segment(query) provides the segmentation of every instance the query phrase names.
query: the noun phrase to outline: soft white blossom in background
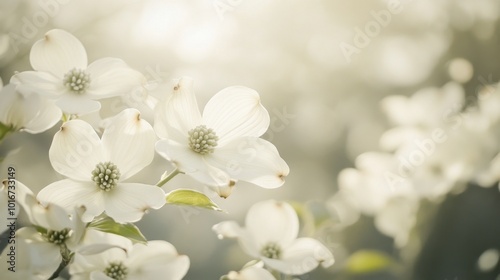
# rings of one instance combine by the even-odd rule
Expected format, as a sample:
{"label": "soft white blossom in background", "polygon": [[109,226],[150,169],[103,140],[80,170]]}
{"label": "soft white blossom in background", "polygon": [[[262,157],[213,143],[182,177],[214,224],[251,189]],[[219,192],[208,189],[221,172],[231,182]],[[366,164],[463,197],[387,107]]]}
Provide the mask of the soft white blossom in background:
{"label": "soft white blossom in background", "polygon": [[45,131],[54,126],[61,119],[62,113],[61,111],[52,101],[40,96],[35,93],[38,91],[28,89],[20,90],[20,86],[12,83],[1,88],[0,93],[0,98],[3,102],[0,102],[0,123],[14,131],[20,130],[30,133],[40,133]]}
{"label": "soft white blossom in background", "polygon": [[192,78],[181,78],[167,101],[159,104],[156,109],[155,129],[161,140],[156,143],[156,150],[159,154],[173,163],[180,171],[184,172],[199,181],[216,189],[221,197],[227,197],[231,192],[231,188],[237,180],[247,181],[265,188],[276,188],[281,186],[289,172],[288,165],[280,156],[275,146],[271,143],[258,137],[265,133],[269,126],[270,118],[268,112],[261,104],[259,94],[251,89],[239,86],[225,88],[212,97],[206,105],[202,115],[199,110],[195,95],[192,91]]}
{"label": "soft white blossom in background", "polygon": [[110,279],[149,280],[164,279],[179,280],[183,278],[189,268],[190,262],[187,256],[179,254],[173,245],[168,242],[161,240],[152,240],[145,244],[138,243],[134,244],[129,240],[120,236],[94,231],[89,231],[85,237],[84,244],[110,244],[115,246],[98,254],[86,254],[76,253],[75,260],[70,266],[70,273],[75,280],[103,279],[112,280]]}
{"label": "soft white blossom in background", "polygon": [[55,99],[56,104],[67,114],[84,114],[99,110],[101,105],[97,100],[103,98],[121,95],[128,93],[145,83],[145,77],[139,72],[132,69],[122,60],[115,58],[102,58],[88,65],[86,50],[80,41],[70,33],[59,29],[55,29],[46,33],[43,39],[36,42],[31,49],[30,58],[31,65],[35,71],[24,71],[13,76],[10,82],[15,82],[41,95]]}
{"label": "soft white blossom in background", "polygon": [[109,124],[102,135],[101,139],[89,124],[80,120],[74,120],[64,123],[54,137],[49,153],[51,164],[57,172],[69,178],[53,183],[41,190],[37,197],[43,203],[52,202],[67,208],[83,205],[87,208],[82,219],[87,222],[104,212],[118,222],[132,222],[140,220],[149,208],[158,209],[165,203],[165,194],[161,188],[155,186],[137,183],[127,183],[123,182],[150,164],[154,156],[154,143],[156,139],[153,129],[147,122],[141,119],[138,111],[134,109],[127,109],[118,114]]}
{"label": "soft white blossom in background", "polygon": [[282,202],[271,200],[255,203],[249,210],[246,216],[245,227],[240,227],[235,221],[230,221],[222,222],[213,226],[213,230],[218,234],[219,238],[237,238],[241,247],[248,255],[261,260],[267,268],[289,275],[301,275],[309,272],[316,268],[320,264],[324,267],[329,267],[335,262],[332,253],[322,243],[315,239],[307,237],[302,237],[298,238],[299,228],[299,222],[297,214],[290,204]]}
{"label": "soft white blossom in background", "polygon": [[416,223],[420,200],[425,200],[438,203],[451,193],[460,193],[468,184],[475,183],[487,187],[498,181],[498,157],[494,157],[498,152],[498,135],[492,127],[495,122],[495,110],[491,108],[500,94],[489,86],[483,90],[488,92],[478,96],[479,103],[466,104],[464,89],[458,83],[450,82],[439,88],[423,88],[409,97],[403,96],[388,96],[381,101],[382,108],[394,126],[381,135],[380,148],[389,152],[366,152],[357,157],[354,168],[348,168],[341,171],[338,178],[340,199],[348,203],[348,208],[375,217],[375,224],[381,232],[394,238],[399,248],[407,245],[410,233]]}
{"label": "soft white blossom in background", "polygon": [[277,280],[267,269],[263,268],[263,262],[259,262],[256,264],[246,266],[238,272],[234,271],[229,272],[228,274],[221,277],[221,280]]}

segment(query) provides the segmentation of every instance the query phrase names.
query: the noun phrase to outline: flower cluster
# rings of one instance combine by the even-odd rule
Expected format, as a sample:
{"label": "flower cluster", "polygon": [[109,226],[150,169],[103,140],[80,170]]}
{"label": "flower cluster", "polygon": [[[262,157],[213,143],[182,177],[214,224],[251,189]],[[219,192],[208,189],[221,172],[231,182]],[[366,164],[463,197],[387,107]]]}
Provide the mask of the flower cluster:
{"label": "flower cluster", "polygon": [[374,216],[377,228],[383,233],[394,238],[397,246],[406,246],[410,232],[416,224],[416,214],[422,201],[439,202],[449,193],[458,193],[471,184],[487,187],[495,186],[499,180],[499,127],[498,100],[500,100],[500,92],[494,85],[484,85],[477,95],[467,99],[463,86],[455,82],[450,82],[439,88],[427,88],[420,90],[409,97],[403,96],[389,96],[382,100],[381,106],[393,126],[380,137],[380,151],[366,152],[357,157],[354,168],[343,169],[338,178],[340,190],[332,200],[332,205],[341,200],[347,203],[348,208],[366,215]]}
{"label": "flower cluster", "polygon": [[[184,77],[175,82],[166,100],[141,104],[155,112],[153,125],[141,117],[140,111],[135,108],[127,108],[103,120],[97,125],[86,122],[84,117],[101,109],[100,100],[107,98],[122,98],[134,91],[146,91],[144,76],[118,58],[101,58],[88,65],[86,51],[81,42],[69,32],[56,29],[49,32],[31,48],[30,60],[33,71],[17,72],[0,92],[0,117],[1,139],[9,133],[20,131],[40,133],[63,121],[52,140],[48,154],[51,165],[64,179],[49,184],[36,195],[20,181],[5,180],[0,199],[8,197],[7,185],[13,183],[17,188],[16,202],[27,215],[30,225],[17,230],[18,244],[17,250],[23,259],[14,277],[21,279],[56,279],[65,268],[73,279],[182,279],[187,273],[190,263],[188,256],[178,254],[174,246],[166,241],[147,241],[134,223],[142,219],[149,210],[161,208],[165,203],[219,209],[207,195],[195,190],[177,189],[166,194],[161,187],[177,174],[186,174],[226,199],[239,181],[246,181],[264,188],[276,188],[283,185],[290,169],[273,144],[260,138],[269,127],[270,118],[256,91],[242,86],[228,87],[217,93],[200,113],[190,78]],[[297,215],[291,206],[284,202],[269,201],[256,204],[248,212],[246,229],[240,228],[232,222],[224,222],[213,227],[220,237],[238,237],[245,252],[263,262],[223,276],[227,279],[275,279],[272,273],[277,271],[287,275],[298,275],[308,273],[320,264],[326,267],[333,263],[333,257],[326,247],[316,240],[308,237],[297,238],[299,228]],[[133,181],[133,176],[151,164],[156,152],[176,167],[160,179],[156,186]],[[4,251],[0,258],[4,266],[8,257]]]}

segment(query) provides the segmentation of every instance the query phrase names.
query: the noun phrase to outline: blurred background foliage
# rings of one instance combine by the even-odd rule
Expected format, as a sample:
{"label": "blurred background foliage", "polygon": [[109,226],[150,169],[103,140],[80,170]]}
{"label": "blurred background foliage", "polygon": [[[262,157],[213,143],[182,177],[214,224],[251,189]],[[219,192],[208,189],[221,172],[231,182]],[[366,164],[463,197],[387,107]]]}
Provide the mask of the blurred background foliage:
{"label": "blurred background foliage", "polygon": [[[478,259],[488,248],[500,249],[500,197],[497,188],[482,189],[472,185],[459,195],[449,195],[441,202],[421,206],[410,241],[402,250],[396,247],[392,239],[378,232],[371,217],[363,216],[353,225],[343,226],[346,214],[333,211],[330,205],[344,202],[331,199],[338,190],[337,176],[342,169],[353,166],[357,156],[368,151],[379,150],[379,137],[390,126],[379,105],[381,98],[395,94],[408,96],[427,86],[440,87],[450,81],[461,82],[468,96],[474,96],[485,82],[496,83],[500,75],[499,0],[438,0],[393,1],[355,0],[272,1],[224,0],[196,1],[164,0],[87,0],[0,0],[0,75],[5,85],[16,71],[30,70],[29,53],[32,44],[51,28],[61,28],[73,33],[86,47],[90,61],[108,56],[121,58],[146,76],[155,95],[165,98],[170,79],[185,76],[193,76],[200,107],[218,91],[230,85],[244,85],[258,90],[273,122],[264,138],[273,142],[292,170],[283,188],[268,190],[240,182],[227,200],[213,198],[228,214],[167,206],[148,215],[138,224],[148,239],[164,239],[174,244],[180,252],[191,257],[191,267],[186,279],[216,279],[231,270],[236,270],[249,260],[234,241],[218,240],[210,227],[219,221],[233,219],[243,223],[244,214],[253,203],[270,198],[295,201],[303,227],[302,234],[316,236],[333,251],[337,263],[328,270],[320,269],[296,279],[413,279],[432,280],[499,279],[500,267],[495,262],[485,271],[478,268]],[[36,191],[61,177],[51,169],[47,153],[56,127],[40,135],[21,133],[9,136],[0,147],[3,171],[9,164],[17,167],[18,179]],[[133,179],[155,184],[164,171],[173,168],[158,156],[152,164]],[[187,176],[178,176],[164,187],[166,191],[180,187],[205,189]],[[392,6],[398,5],[398,13],[392,13],[367,35],[365,27],[377,21],[376,15]],[[104,106],[102,114],[116,113],[113,106]],[[345,43],[358,50],[346,55]],[[490,262],[499,254],[494,252],[485,260]],[[365,42],[359,38],[359,32],[365,33]]]}

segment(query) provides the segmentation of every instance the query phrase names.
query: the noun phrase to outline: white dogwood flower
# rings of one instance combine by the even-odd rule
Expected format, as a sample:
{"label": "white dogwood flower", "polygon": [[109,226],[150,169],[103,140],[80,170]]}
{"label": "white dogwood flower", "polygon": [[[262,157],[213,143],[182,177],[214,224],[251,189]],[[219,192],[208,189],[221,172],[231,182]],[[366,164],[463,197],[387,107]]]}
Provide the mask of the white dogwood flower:
{"label": "white dogwood flower", "polygon": [[[30,189],[19,181],[15,181],[15,200],[25,213],[32,225],[18,229],[15,234],[15,244],[17,252],[24,256],[21,267],[16,271],[23,277],[15,279],[47,279],[57,268],[61,262],[64,254],[68,259],[70,252],[78,246],[85,232],[85,225],[81,220],[82,208],[76,208],[69,212],[55,204],[49,203],[44,206],[38,202]],[[6,179],[3,184],[6,188],[9,184]]]}
{"label": "white dogwood flower", "polygon": [[61,111],[52,101],[42,97],[29,90],[20,91],[18,85],[12,83],[7,85],[0,90],[0,123],[15,131],[20,130],[33,134],[40,133],[52,127],[61,119],[62,113]]}
{"label": "white dogwood flower", "polygon": [[172,244],[162,240],[156,240],[150,241],[146,244],[142,244],[138,243],[134,244],[129,240],[123,237],[117,235],[89,230],[84,242],[87,244],[97,244],[104,243],[117,246],[98,254],[84,255],[77,252],[74,263],[70,265],[70,273],[75,280],[103,279],[112,280],[135,280],[154,280],[159,279],[180,280],[187,273],[190,263],[189,258],[184,255],[180,255]]}
{"label": "white dogwood flower", "polygon": [[[2,279],[17,280],[46,280],[52,275],[59,265],[61,260],[59,250],[53,250],[52,244],[45,242],[39,242],[17,236],[15,242],[15,250],[13,254],[9,249],[9,246],[4,250],[0,256],[0,269],[2,269]],[[14,255],[13,259],[9,254]],[[24,228],[19,230],[20,233]],[[8,270],[10,267],[11,271]]]}
{"label": "white dogwood flower", "polygon": [[299,222],[298,217],[292,206],[284,202],[271,200],[260,202],[252,206],[246,215],[245,228],[240,227],[235,221],[228,221],[217,224],[212,229],[218,234],[219,238],[237,238],[241,247],[246,253],[255,258],[262,260],[267,267],[281,272],[288,275],[301,275],[310,272],[320,264],[324,267],[332,266],[334,260],[332,254],[323,244],[312,238],[305,237],[301,238],[297,238],[299,229]]}
{"label": "white dogwood flower", "polygon": [[268,128],[270,121],[269,114],[260,102],[259,94],[255,91],[245,87],[237,86],[224,89],[213,96],[204,109],[203,114],[200,113],[195,96],[192,91],[192,79],[183,77],[174,87],[173,92],[167,101],[159,104],[156,109],[155,130],[159,137],[164,139],[157,142],[156,149],[158,153],[175,164],[179,170],[188,174],[199,181],[208,185],[217,187],[230,185],[231,181],[240,180],[247,181],[265,188],[273,188],[280,187],[284,182],[284,177],[288,175],[289,169],[286,163],[280,156],[275,146],[269,142],[259,138]]}
{"label": "white dogwood flower", "polygon": [[229,273],[221,278],[221,280],[276,280],[276,278],[267,270],[261,267],[255,266],[249,266],[251,267],[246,267],[242,269],[242,270],[238,272],[234,271],[229,272]]}
{"label": "white dogwood flower", "polygon": [[100,106],[98,99],[121,95],[132,90],[145,82],[145,77],[137,71],[132,69],[122,60],[115,58],[102,58],[88,65],[86,50],[80,41],[70,33],[59,29],[54,29],[47,32],[44,37],[33,45],[30,54],[31,65],[35,71],[26,71],[14,75],[11,82],[19,83],[24,87],[35,89],[42,95],[56,98],[56,103],[65,113],[74,114],[82,114],[99,110]]}
{"label": "white dogwood flower", "polygon": [[61,174],[69,178],[51,184],[40,191],[37,198],[43,202],[52,202],[67,208],[72,208],[78,205],[84,205],[86,209],[82,219],[87,222],[103,212],[118,222],[137,222],[149,208],[159,209],[165,202],[165,194],[162,189],[151,185],[123,182],[150,164],[154,156],[154,150],[153,146],[156,139],[153,129],[147,122],[141,119],[138,111],[134,109],[128,109],[123,111],[111,120],[104,132],[101,139],[89,124],[80,120],[72,120],[63,124],[60,130],[55,135],[49,151],[49,158],[54,169]]}

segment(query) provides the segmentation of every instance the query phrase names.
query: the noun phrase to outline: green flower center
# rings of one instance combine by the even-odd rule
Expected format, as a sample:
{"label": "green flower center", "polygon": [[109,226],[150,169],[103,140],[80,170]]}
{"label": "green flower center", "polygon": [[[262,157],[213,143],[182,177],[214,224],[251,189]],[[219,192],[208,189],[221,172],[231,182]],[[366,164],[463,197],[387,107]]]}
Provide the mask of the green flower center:
{"label": "green flower center", "polygon": [[261,251],[261,255],[268,258],[273,259],[280,259],[281,255],[281,249],[279,245],[273,242],[270,242],[264,246]]}
{"label": "green flower center", "polygon": [[120,262],[112,262],[108,265],[109,266],[105,268],[104,273],[109,277],[116,280],[125,280],[127,276],[128,272],[128,270],[126,266],[125,266]]}
{"label": "green flower center", "polygon": [[63,83],[65,87],[66,87],[70,90],[78,94],[84,94],[86,90],[89,86],[91,81],[90,76],[85,70],[73,68],[73,69],[66,73],[63,79]]}
{"label": "green flower center", "polygon": [[188,134],[189,145],[192,150],[202,155],[204,155],[212,153],[217,145],[218,137],[212,129],[208,128],[204,125],[200,125],[195,128],[189,131]]}
{"label": "green flower center", "polygon": [[70,229],[66,229],[68,228],[58,231],[48,230],[46,234],[46,238],[48,241],[49,242],[58,245],[62,244],[69,238],[70,234]]}
{"label": "green flower center", "polygon": [[108,191],[112,190],[117,184],[120,177],[120,173],[116,165],[111,162],[98,163],[95,168],[92,172],[92,179],[101,190]]}

